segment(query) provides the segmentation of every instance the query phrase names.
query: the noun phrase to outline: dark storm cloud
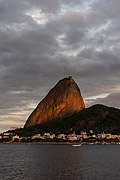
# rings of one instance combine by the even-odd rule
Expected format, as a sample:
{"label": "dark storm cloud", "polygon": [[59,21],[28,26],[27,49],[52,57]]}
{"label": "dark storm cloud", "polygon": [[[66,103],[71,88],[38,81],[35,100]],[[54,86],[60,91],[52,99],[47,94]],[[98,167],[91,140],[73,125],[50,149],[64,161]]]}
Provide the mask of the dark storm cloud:
{"label": "dark storm cloud", "polygon": [[[2,103],[0,105],[0,126],[2,130],[8,128],[5,124],[9,122],[9,126],[13,126],[14,123],[23,126],[26,119],[29,114],[39,102],[56,83],[60,79],[71,74],[80,87],[83,97],[86,98],[86,106],[96,103],[101,103],[120,108],[120,105],[117,96],[119,96],[120,84],[119,78],[120,74],[120,50],[119,46],[120,42],[120,27],[119,23],[120,19],[120,4],[119,0],[110,0],[109,2],[106,0],[84,0],[86,1],[76,0],[73,1],[69,0],[64,1],[62,0],[23,0],[19,1],[13,0],[9,1],[9,0],[4,1],[0,0],[0,5],[0,98]],[[104,96],[105,93],[107,97]]]}

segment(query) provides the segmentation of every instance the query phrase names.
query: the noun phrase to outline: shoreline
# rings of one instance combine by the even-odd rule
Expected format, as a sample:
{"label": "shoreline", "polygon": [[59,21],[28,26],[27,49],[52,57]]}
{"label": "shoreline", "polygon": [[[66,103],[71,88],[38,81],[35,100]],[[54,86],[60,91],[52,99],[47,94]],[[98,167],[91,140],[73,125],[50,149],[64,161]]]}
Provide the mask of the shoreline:
{"label": "shoreline", "polygon": [[[0,144],[23,144],[32,145],[36,144],[43,145],[71,145],[71,143],[79,144],[80,143],[70,142],[29,142],[31,143],[27,142],[0,142]],[[113,142],[111,143],[87,143],[84,142],[80,144],[83,145],[120,145],[120,143]]]}

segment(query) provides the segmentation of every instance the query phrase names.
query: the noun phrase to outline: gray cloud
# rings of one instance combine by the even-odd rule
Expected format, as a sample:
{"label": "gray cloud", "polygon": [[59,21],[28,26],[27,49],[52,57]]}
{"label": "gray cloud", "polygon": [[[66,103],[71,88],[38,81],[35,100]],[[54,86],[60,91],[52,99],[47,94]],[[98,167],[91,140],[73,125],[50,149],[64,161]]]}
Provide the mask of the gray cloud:
{"label": "gray cloud", "polygon": [[[120,42],[120,27],[119,23],[120,19],[120,4],[119,0],[110,0],[109,2],[106,0],[87,0],[83,1],[79,0],[72,1],[52,0],[38,0],[4,1],[0,0],[0,5],[0,97],[1,101],[0,108],[0,130],[6,129],[15,123],[15,125],[22,126],[30,113],[38,103],[57,82],[60,79],[71,74],[79,86],[84,98],[89,98],[86,102],[87,107],[91,105],[91,104],[100,103],[120,108],[119,99],[120,83],[119,79],[120,73],[120,50],[119,46]],[[107,97],[101,98],[100,97],[105,94],[109,94]],[[94,96],[98,97],[95,100],[90,98]]]}
{"label": "gray cloud", "polygon": [[87,100],[89,106],[92,105],[96,104],[94,103],[99,104],[104,104],[111,107],[115,107],[120,109],[120,92],[116,92],[109,94],[107,97],[103,98],[97,98],[96,100],[92,99]]}

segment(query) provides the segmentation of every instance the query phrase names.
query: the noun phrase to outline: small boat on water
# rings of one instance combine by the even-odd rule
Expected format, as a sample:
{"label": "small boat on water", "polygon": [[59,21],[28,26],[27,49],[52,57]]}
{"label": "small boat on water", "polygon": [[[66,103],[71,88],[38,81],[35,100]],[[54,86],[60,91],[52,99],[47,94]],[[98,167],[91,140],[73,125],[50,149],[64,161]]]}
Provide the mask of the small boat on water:
{"label": "small boat on water", "polygon": [[82,145],[80,144],[72,144],[72,146],[76,147],[80,147]]}
{"label": "small boat on water", "polygon": [[82,144],[82,142],[71,142],[70,145],[74,147],[80,147]]}
{"label": "small boat on water", "polygon": [[77,142],[74,141],[70,143],[71,146],[76,147],[80,147],[82,144],[82,140],[81,140]]}

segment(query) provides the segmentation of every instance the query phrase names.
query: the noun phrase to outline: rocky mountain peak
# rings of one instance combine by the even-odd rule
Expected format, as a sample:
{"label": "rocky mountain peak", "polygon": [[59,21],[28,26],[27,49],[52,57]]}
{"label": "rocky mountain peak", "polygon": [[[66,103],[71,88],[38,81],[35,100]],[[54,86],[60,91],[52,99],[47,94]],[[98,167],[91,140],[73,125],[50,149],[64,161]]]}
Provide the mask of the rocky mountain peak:
{"label": "rocky mountain peak", "polygon": [[68,116],[74,113],[75,112],[82,110],[84,108],[85,108],[84,102],[82,97],[81,94],[80,90],[78,86],[72,78],[72,76],[68,76],[68,77],[61,79],[49,92],[44,99],[40,102],[36,108],[31,114],[26,122],[25,127],[32,126],[37,124],[41,124],[43,122],[50,121],[54,119],[58,119],[59,118]]}

